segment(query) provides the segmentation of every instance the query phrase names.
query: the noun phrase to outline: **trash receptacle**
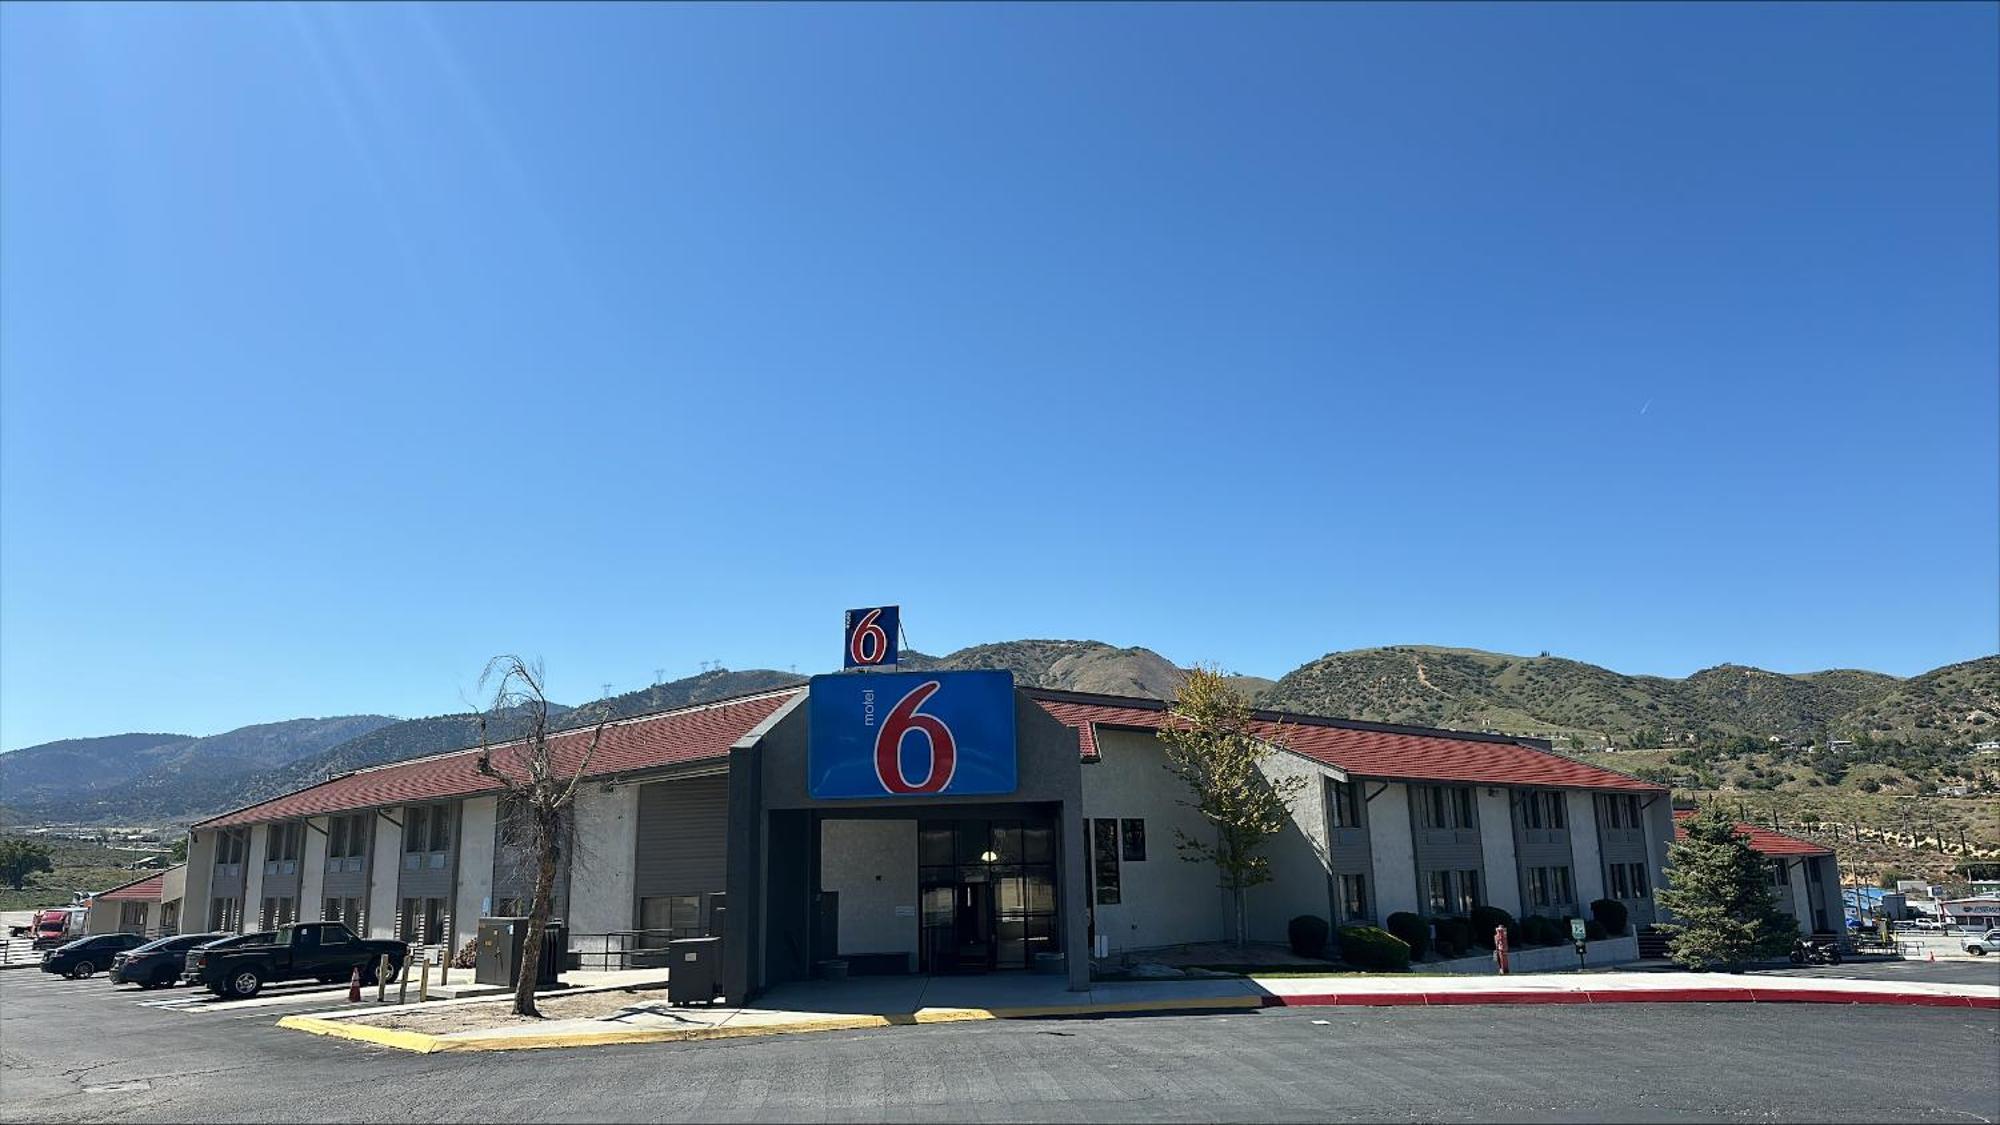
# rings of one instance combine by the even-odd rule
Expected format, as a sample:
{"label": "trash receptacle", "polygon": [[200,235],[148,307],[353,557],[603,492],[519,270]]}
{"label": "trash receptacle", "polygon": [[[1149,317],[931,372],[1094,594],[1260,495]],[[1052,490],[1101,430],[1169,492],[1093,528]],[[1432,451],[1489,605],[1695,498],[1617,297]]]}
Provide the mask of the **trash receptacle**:
{"label": "trash receptacle", "polygon": [[722,939],[715,937],[672,939],[668,943],[668,1000],[670,1005],[681,1006],[698,1002],[705,1004],[713,1003],[720,991]]}

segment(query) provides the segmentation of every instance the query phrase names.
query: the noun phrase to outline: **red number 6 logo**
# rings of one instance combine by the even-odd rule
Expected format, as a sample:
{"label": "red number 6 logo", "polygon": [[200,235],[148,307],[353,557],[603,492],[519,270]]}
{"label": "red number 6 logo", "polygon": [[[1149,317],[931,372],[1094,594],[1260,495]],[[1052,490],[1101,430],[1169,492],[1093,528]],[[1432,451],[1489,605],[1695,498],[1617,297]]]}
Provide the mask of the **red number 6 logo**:
{"label": "red number 6 logo", "polygon": [[[912,690],[899,701],[886,717],[875,742],[875,767],[877,776],[886,791],[897,795],[934,794],[943,791],[952,780],[956,764],[955,738],[947,725],[935,716],[919,713],[920,706],[941,687],[939,681],[927,681]],[[903,739],[912,732],[922,733],[929,746],[929,768],[927,776],[919,783],[911,782],[903,772],[900,753]]]}
{"label": "red number 6 logo", "polygon": [[877,620],[881,609],[868,610],[855,628],[850,639],[850,656],[856,665],[874,665],[879,663],[887,653],[889,639]]}

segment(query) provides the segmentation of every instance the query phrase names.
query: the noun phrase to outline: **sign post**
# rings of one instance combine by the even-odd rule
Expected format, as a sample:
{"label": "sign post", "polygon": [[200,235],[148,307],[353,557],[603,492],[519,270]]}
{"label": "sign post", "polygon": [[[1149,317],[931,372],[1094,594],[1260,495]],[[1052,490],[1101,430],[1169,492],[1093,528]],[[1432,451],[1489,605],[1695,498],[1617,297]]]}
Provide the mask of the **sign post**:
{"label": "sign post", "polygon": [[1571,935],[1579,961],[1579,969],[1580,973],[1585,968],[1586,942],[1586,923],[1580,919],[1573,918],[1569,920]]}

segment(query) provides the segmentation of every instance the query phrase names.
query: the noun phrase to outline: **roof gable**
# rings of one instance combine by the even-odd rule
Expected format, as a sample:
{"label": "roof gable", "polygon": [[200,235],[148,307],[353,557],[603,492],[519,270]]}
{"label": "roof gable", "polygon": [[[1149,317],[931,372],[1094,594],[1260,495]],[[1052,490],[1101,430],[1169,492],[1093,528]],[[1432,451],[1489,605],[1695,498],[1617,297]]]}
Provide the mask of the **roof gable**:
{"label": "roof gable", "polygon": [[[1832,856],[1836,853],[1831,848],[1785,833],[1746,822],[1738,822],[1735,826],[1738,835],[1744,837],[1753,851],[1769,856],[1794,857]],[[1696,814],[1694,810],[1681,809],[1674,812],[1676,840],[1685,839],[1685,834],[1681,822]]]}

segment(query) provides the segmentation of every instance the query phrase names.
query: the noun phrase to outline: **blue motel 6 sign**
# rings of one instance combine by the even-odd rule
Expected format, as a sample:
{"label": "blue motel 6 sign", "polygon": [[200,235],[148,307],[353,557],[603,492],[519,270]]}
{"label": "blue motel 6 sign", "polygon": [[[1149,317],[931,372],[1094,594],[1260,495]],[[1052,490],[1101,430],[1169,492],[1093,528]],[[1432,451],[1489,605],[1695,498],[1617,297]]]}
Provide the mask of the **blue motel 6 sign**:
{"label": "blue motel 6 sign", "polygon": [[1018,788],[1012,674],[1003,670],[923,673],[838,674],[815,676],[810,683],[807,768],[809,794],[816,798],[878,798],[1009,794]]}

